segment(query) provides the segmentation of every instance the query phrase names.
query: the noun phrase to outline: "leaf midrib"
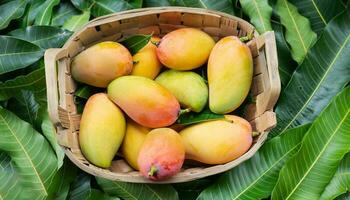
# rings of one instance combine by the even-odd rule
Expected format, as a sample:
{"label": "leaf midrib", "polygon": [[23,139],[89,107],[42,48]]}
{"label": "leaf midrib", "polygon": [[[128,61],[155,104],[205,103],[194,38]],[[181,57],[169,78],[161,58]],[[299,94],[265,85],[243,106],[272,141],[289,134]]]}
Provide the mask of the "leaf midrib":
{"label": "leaf midrib", "polygon": [[74,28],[71,30],[75,30],[76,29],[78,24],[80,24],[80,23],[85,17],[85,16],[87,13],[90,14],[88,11],[84,11],[83,14],[78,17],[78,21],[77,19],[75,23],[73,23],[73,26],[70,26]]}
{"label": "leaf midrib", "polygon": [[307,53],[307,49],[305,45],[301,35],[299,31],[298,27],[293,17],[289,8],[288,3],[286,0],[282,0],[285,4],[288,12],[293,23],[295,27],[295,29],[298,35],[300,41],[303,47],[305,54]]}
{"label": "leaf midrib", "polygon": [[24,148],[22,144],[17,137],[12,129],[9,125],[8,123],[2,115],[0,112],[0,117],[10,131],[13,136],[17,142],[27,158],[27,159],[32,167],[36,175],[36,176],[39,180],[40,186],[41,184],[42,189],[44,192],[45,196],[49,195],[48,194],[41,178],[34,164],[30,158],[30,157]]}
{"label": "leaf midrib", "polygon": [[11,89],[21,87],[19,88],[24,87],[26,87],[34,84],[40,81],[45,78],[45,76],[41,76],[40,78],[34,81],[29,83],[23,84],[12,86],[8,86],[0,87],[1,90],[6,89]]}
{"label": "leaf midrib", "polygon": [[260,179],[267,174],[268,170],[269,171],[277,165],[277,163],[278,163],[291,152],[300,145],[301,142],[298,142],[292,149],[288,151],[279,159],[275,162],[274,163],[272,166],[272,167],[269,168],[260,176],[251,184],[248,186],[240,193],[234,198],[231,200],[235,200],[237,199],[246,191],[256,183]]}
{"label": "leaf midrib", "polygon": [[316,5],[317,4],[313,1],[315,0],[311,0],[312,3],[315,8],[321,19],[325,26],[326,24],[327,26],[327,23],[324,18],[323,16]]}
{"label": "leaf midrib", "polygon": [[288,200],[298,187],[303,181],[310,172],[311,170],[317,162],[321,156],[327,148],[329,144],[332,140],[336,133],[339,129],[345,120],[348,116],[350,112],[350,110],[349,108],[346,114],[345,114],[343,118],[339,123],[336,128],[333,132],[331,136],[326,143],[322,148],[319,154],[311,165],[305,173],[304,175],[296,185],[294,188],[286,198],[285,200]]}
{"label": "leaf midrib", "polygon": [[311,95],[309,96],[308,100],[304,103],[302,107],[290,121],[281,132],[282,132],[288,129],[289,127],[299,115],[301,113],[311,100],[314,95],[318,89],[321,85],[321,84],[324,80],[332,68],[335,62],[346,45],[348,40],[349,40],[350,36],[350,33],[345,40],[341,47],[338,51],[336,55],[329,66],[329,67],[326,71],[324,75],[317,86],[316,87],[313,91]]}
{"label": "leaf midrib", "polygon": [[1,54],[0,52],[0,57],[6,56],[19,55],[27,55],[31,54],[40,53],[43,51],[41,50],[39,51],[32,51],[28,52],[30,51],[26,52],[22,52],[10,53]]}
{"label": "leaf midrib", "polygon": [[265,33],[267,29],[266,30],[265,24],[263,20],[263,18],[261,14],[258,6],[256,2],[256,0],[253,0],[254,4],[254,6],[255,6],[259,16],[261,22]]}

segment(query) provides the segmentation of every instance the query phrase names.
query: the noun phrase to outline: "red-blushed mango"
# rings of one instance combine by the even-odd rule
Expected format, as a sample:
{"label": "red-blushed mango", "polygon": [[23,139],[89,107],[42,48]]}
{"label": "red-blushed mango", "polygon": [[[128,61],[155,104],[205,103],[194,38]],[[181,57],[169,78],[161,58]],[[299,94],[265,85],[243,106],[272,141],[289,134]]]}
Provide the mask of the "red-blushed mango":
{"label": "red-blushed mango", "polygon": [[190,126],[179,132],[185,144],[186,152],[186,159],[190,159],[209,164],[223,164],[231,161],[241,156],[249,149],[252,144],[252,129],[250,124],[244,119],[237,116],[229,115],[225,115],[226,120],[220,120],[205,122]]}
{"label": "red-blushed mango", "polygon": [[79,143],[83,154],[89,162],[97,166],[104,168],[108,168],[111,164],[112,160],[119,148],[123,140],[125,132],[125,119],[121,110],[110,100],[106,94],[102,93],[97,93],[90,97],[85,105],[80,123],[79,138]]}
{"label": "red-blushed mango", "polygon": [[156,45],[151,42],[155,43],[160,41],[160,38],[156,37],[152,37],[150,42],[138,52],[134,55],[133,56],[134,66],[131,75],[143,76],[148,78],[153,79],[158,75],[162,67],[162,65],[158,59],[156,53]]}
{"label": "red-blushed mango", "polygon": [[179,172],[183,164],[185,156],[185,148],[183,142],[181,138],[177,132],[169,128],[160,128],[152,130],[148,133],[144,142],[141,148],[138,158],[138,164],[142,175],[152,180],[163,180],[172,176]]}
{"label": "red-blushed mango", "polygon": [[129,74],[132,70],[133,64],[131,55],[127,49],[122,45],[116,42],[112,42],[108,41],[99,43],[85,50],[76,56],[73,60],[71,66],[71,72],[73,77],[76,81],[88,84],[97,87],[105,88],[111,81],[118,77]]}
{"label": "red-blushed mango", "polygon": [[121,147],[122,155],[123,153],[125,159],[134,169],[139,170],[138,164],[137,161],[138,155],[144,141],[150,129],[142,126],[129,119],[128,121],[127,119],[126,131],[124,139]]}
{"label": "red-blushed mango", "polygon": [[199,67],[207,62],[210,52],[215,44],[215,41],[206,33],[198,29],[192,28],[182,28],[173,31],[165,35],[161,40],[157,48],[157,55],[161,63],[166,67],[178,70],[191,70]]}
{"label": "red-blushed mango", "polygon": [[209,95],[209,107],[212,112],[222,114],[230,113],[241,105],[247,96],[249,92],[252,80],[253,72],[253,62],[251,52],[247,45],[240,41],[239,37],[233,36],[227,36],[229,37],[222,38],[214,47],[210,55],[208,62],[208,67],[207,74],[208,72]]}
{"label": "red-blushed mango", "polygon": [[112,101],[116,103],[129,117],[139,124],[151,128],[157,128],[171,125],[177,120],[180,109],[180,105],[175,96],[162,86],[151,79],[139,76],[134,76],[130,75],[118,78],[111,82],[108,87],[108,95]]}

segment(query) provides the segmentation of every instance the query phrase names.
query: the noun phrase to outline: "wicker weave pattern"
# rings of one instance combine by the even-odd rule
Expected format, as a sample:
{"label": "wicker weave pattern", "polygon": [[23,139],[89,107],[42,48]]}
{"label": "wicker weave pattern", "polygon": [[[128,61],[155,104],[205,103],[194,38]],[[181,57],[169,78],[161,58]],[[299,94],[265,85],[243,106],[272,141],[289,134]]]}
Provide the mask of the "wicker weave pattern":
{"label": "wicker weave pattern", "polygon": [[[66,154],[77,166],[91,174],[113,180],[132,182],[152,182],[142,177],[122,160],[113,161],[111,169],[102,169],[94,166],[85,159],[80,150],[78,140],[80,116],[74,103],[74,93],[76,89],[76,85],[70,74],[70,66],[71,58],[90,46],[99,42],[111,40],[116,41],[135,34],[152,34],[162,36],[173,30],[184,27],[196,27],[206,32],[216,40],[229,35],[245,36],[255,28],[244,20],[222,13],[200,9],[172,7],[168,8],[156,8],[132,10],[98,18],[93,20],[80,31],[74,34],[62,49],[49,49],[45,54],[45,61],[48,92],[48,100],[50,117],[57,127],[57,138],[60,144],[65,150]],[[248,43],[254,58],[254,77],[251,92],[254,102],[247,106],[245,117],[260,134],[255,140],[254,144],[248,152],[234,161],[222,165],[186,168],[170,179],[159,183],[165,183],[184,182],[219,173],[230,169],[251,157],[260,147],[265,140],[269,130],[276,125],[276,117],[272,109],[276,102],[280,91],[280,83],[278,74],[276,49],[273,31],[260,36],[254,31],[255,38]]]}

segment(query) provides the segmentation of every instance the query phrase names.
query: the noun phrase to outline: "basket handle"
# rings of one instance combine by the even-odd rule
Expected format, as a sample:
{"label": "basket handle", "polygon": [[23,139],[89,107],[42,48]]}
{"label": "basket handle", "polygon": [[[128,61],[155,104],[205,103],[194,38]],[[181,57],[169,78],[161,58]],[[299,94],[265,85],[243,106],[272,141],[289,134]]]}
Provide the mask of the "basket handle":
{"label": "basket handle", "polygon": [[58,112],[58,87],[56,62],[60,59],[67,56],[67,52],[65,49],[57,48],[53,48],[45,51],[44,59],[45,65],[45,71],[46,81],[47,93],[48,111],[51,121],[55,124],[59,122],[60,122]]}
{"label": "basket handle", "polygon": [[276,44],[275,35],[273,31],[271,31],[264,33],[263,36],[265,39],[265,49],[267,66],[269,78],[270,86],[269,96],[268,101],[266,107],[268,110],[273,109],[273,108],[277,101],[279,97],[281,89],[281,84],[279,74],[278,65],[278,61]]}

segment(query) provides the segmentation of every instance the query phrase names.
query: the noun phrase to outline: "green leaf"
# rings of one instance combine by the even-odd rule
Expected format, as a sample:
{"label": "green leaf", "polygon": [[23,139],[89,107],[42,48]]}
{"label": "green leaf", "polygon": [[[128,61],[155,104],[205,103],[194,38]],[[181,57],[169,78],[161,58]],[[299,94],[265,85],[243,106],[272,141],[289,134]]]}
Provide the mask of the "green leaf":
{"label": "green leaf", "polygon": [[310,20],[311,26],[314,31],[319,35],[323,30],[326,26],[329,21],[344,10],[344,6],[342,4],[340,0],[290,0],[291,3],[295,5],[298,9],[299,12]]}
{"label": "green leaf", "polygon": [[74,6],[75,7],[80,10],[83,11],[89,11],[90,9],[90,7],[94,1],[95,0],[71,0],[71,2]]}
{"label": "green leaf", "polygon": [[10,98],[16,95],[20,90],[24,90],[37,91],[42,89],[45,88],[45,70],[44,68],[40,68],[28,74],[23,76],[19,76],[14,79],[1,83],[0,84],[0,100],[5,100]]}
{"label": "green leaf", "polygon": [[20,90],[15,94],[15,98],[13,98],[8,101],[8,105],[7,109],[11,111],[17,115],[17,116],[23,120],[29,122],[27,123],[33,124],[37,118],[40,105],[36,102],[33,92],[24,90]]}
{"label": "green leaf", "polygon": [[275,33],[275,34],[278,56],[279,73],[281,81],[282,86],[285,87],[288,83],[293,73],[297,66],[297,63],[292,59],[289,46],[288,45],[285,40],[284,32],[283,27],[281,24],[275,21],[272,21],[272,26]]}
{"label": "green leaf", "polygon": [[142,1],[144,2],[144,7],[154,7],[167,6],[171,6],[171,5],[168,0],[146,0]]}
{"label": "green leaf", "polygon": [[44,50],[39,47],[29,42],[19,39],[7,36],[0,36],[0,75],[5,73],[26,67],[31,64],[32,64],[38,60],[43,56]]}
{"label": "green leaf", "polygon": [[133,8],[132,4],[129,3],[129,1],[123,0],[117,0],[119,1],[111,0],[95,0],[91,10],[91,14],[96,17],[97,17],[109,14],[126,10],[131,9]]}
{"label": "green leaf", "polygon": [[41,130],[43,134],[50,144],[52,148],[55,152],[57,159],[57,167],[59,168],[63,165],[63,161],[65,156],[64,152],[61,146],[58,144],[56,136],[57,135],[56,130],[53,124],[50,119],[48,114],[47,107],[46,107],[42,109],[39,116],[40,122]]}
{"label": "green leaf", "polygon": [[56,174],[54,179],[54,183],[50,185],[52,190],[53,191],[47,199],[64,200],[68,199],[67,198],[70,187],[70,184],[73,182],[77,175],[77,167],[75,167],[75,165],[70,162],[68,158],[66,158],[63,166]]}
{"label": "green leaf", "polygon": [[338,196],[339,196],[344,193],[349,192],[350,186],[350,154],[347,154],[343,159],[337,169],[337,170],[332,179],[323,192],[320,198],[320,200],[331,200]]}
{"label": "green leaf", "polygon": [[4,4],[0,6],[0,30],[1,30],[7,27],[9,24],[11,20],[20,18],[24,13],[27,3],[27,1],[25,0],[14,0],[16,1],[11,1]]}
{"label": "green leaf", "polygon": [[348,193],[350,192],[346,193],[336,198],[335,200],[350,200],[350,193]]}
{"label": "green leaf", "polygon": [[79,97],[80,98],[86,99],[86,100],[91,96],[96,93],[101,92],[105,91],[104,90],[104,89],[94,87],[87,85],[83,85],[79,87],[78,88],[75,92],[75,96]]}
{"label": "green leaf", "polygon": [[50,26],[30,26],[23,29],[18,29],[10,32],[9,35],[10,35],[17,38],[28,41],[35,44],[44,49],[53,48],[58,48],[63,46],[66,41],[72,34],[72,32],[58,28]]}
{"label": "green leaf", "polygon": [[272,139],[265,143],[253,157],[222,175],[222,177],[214,184],[202,192],[197,200],[202,200],[211,199],[214,195],[218,199],[226,200],[227,199],[235,200],[242,199],[258,199],[267,198],[271,193],[276,182],[277,182],[278,174],[280,170],[288,159],[294,155],[298,150],[305,132],[309,129],[310,125],[304,125],[287,131],[281,135]]}
{"label": "green leaf", "polygon": [[90,12],[88,11],[84,11],[81,15],[77,15],[73,16],[66,21],[65,22],[62,27],[64,29],[66,29],[72,31],[76,31],[83,27],[89,21],[90,17]]}
{"label": "green leaf", "polygon": [[[0,186],[0,197],[3,199],[27,199],[42,199],[49,195],[48,191],[52,180],[57,170],[57,162],[55,158],[54,153],[48,143],[41,134],[35,131],[28,123],[23,121],[10,112],[0,107],[0,150],[6,153],[11,158],[11,162],[16,178],[16,182],[12,182],[13,178],[11,174],[0,175],[0,182],[4,185],[3,183],[11,182],[14,184],[6,186]],[[15,198],[11,198],[12,194],[14,196],[19,195]]]}
{"label": "green leaf", "polygon": [[45,5],[46,0],[30,0],[30,6],[28,14],[29,12],[29,14],[27,18],[27,26],[29,26],[33,24],[36,19],[37,15],[42,11]]}
{"label": "green leaf", "polygon": [[195,180],[194,181],[179,183],[172,184],[174,188],[175,188],[179,195],[179,199],[184,200],[195,200],[203,190],[213,184],[214,180],[217,180],[217,177],[218,175],[214,176],[212,176]]}
{"label": "green leaf", "polygon": [[152,36],[153,35],[133,35],[119,42],[122,44],[130,51],[133,56],[135,54],[140,50],[146,45],[147,45],[150,40]]}
{"label": "green leaf", "polygon": [[287,41],[291,47],[291,53],[294,60],[300,64],[304,59],[309,49],[316,39],[317,35],[311,29],[309,20],[298,13],[297,8],[286,0],[277,0],[276,7],[276,11],[280,18],[281,22],[286,29],[285,36]]}
{"label": "green leaf", "polygon": [[346,153],[350,151],[350,123],[350,87],[348,87],[335,97],[331,103],[326,107],[312,125],[304,137],[300,149],[293,158],[290,159],[281,170],[277,183],[272,193],[272,199],[281,199],[285,200],[292,199],[319,199],[322,192],[334,175],[337,166]]}
{"label": "green leaf", "polygon": [[130,0],[128,1],[133,8],[141,8],[143,3],[143,0]]}
{"label": "green leaf", "polygon": [[264,32],[272,30],[270,20],[272,13],[272,9],[269,5],[267,0],[240,0],[241,5],[244,12],[246,14],[250,17],[250,20],[260,34],[264,33]]}
{"label": "green leaf", "polygon": [[70,191],[67,199],[70,200],[110,200],[114,199],[115,200],[119,200],[119,198],[115,197],[108,196],[108,195],[96,189],[92,188],[91,183],[91,176],[90,176],[85,173],[80,173],[76,178],[71,187],[71,191]]}
{"label": "green leaf", "polygon": [[222,0],[218,1],[206,0],[172,0],[171,2],[173,6],[193,7],[202,8],[220,11],[223,12],[234,15],[234,11],[232,1],[230,0]]}
{"label": "green leaf", "polygon": [[333,96],[343,89],[345,85],[349,82],[350,72],[350,59],[348,59],[350,52],[350,22],[350,17],[347,13],[343,13],[329,23],[318,41],[308,53],[303,63],[297,68],[288,84],[282,93],[276,106],[277,121],[277,125],[269,135],[274,136],[282,132],[287,129],[301,124],[308,123],[314,120],[329,102]]}
{"label": "green leaf", "polygon": [[60,0],[46,0],[44,4],[41,7],[41,9],[36,16],[35,23],[35,25],[50,25],[52,16],[53,8],[55,6],[59,4],[60,2]]}
{"label": "green leaf", "polygon": [[110,195],[117,196],[125,200],[130,200],[143,199],[147,196],[147,200],[179,200],[178,195],[175,189],[171,185],[167,185],[161,184],[163,185],[145,184],[131,183],[112,181],[102,178],[96,177],[98,183],[106,193]]}
{"label": "green leaf", "polygon": [[216,114],[210,111],[210,109],[205,109],[199,113],[192,112],[181,114],[177,120],[177,124],[186,125],[188,125],[202,122],[216,120],[225,118],[224,115],[220,114]]}
{"label": "green leaf", "polygon": [[68,2],[62,2],[56,7],[54,9],[51,22],[51,26],[62,26],[66,20],[67,20],[73,16],[79,14],[78,10],[70,3]]}

